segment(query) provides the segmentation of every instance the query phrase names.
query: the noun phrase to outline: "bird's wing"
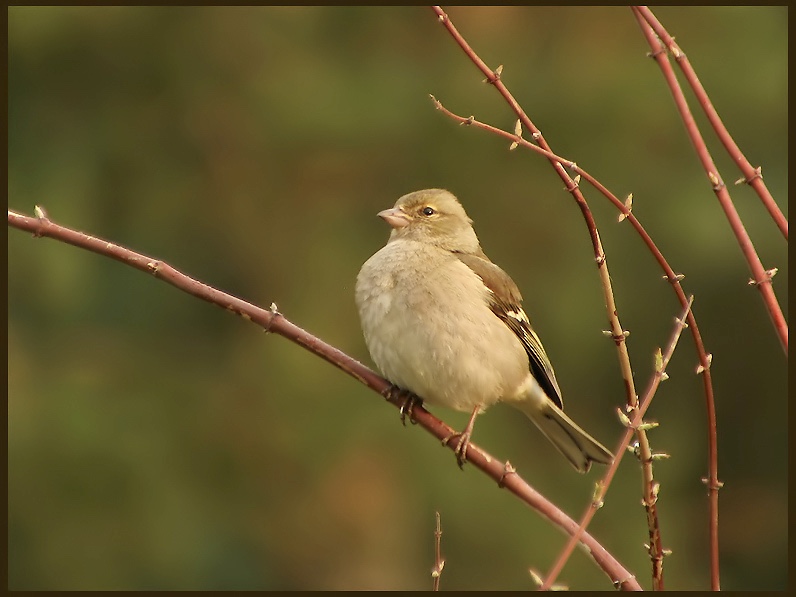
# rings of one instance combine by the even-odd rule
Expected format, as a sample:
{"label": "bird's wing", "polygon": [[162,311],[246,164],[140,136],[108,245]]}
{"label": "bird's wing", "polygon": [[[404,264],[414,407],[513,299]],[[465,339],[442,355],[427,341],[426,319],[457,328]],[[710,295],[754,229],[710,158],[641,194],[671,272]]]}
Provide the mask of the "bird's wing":
{"label": "bird's wing", "polygon": [[483,255],[459,253],[455,253],[456,257],[481,278],[490,293],[489,306],[493,313],[511,329],[520,340],[529,357],[530,370],[547,395],[563,411],[563,403],[560,390],[550,361],[521,304],[522,298],[518,288],[509,275]]}

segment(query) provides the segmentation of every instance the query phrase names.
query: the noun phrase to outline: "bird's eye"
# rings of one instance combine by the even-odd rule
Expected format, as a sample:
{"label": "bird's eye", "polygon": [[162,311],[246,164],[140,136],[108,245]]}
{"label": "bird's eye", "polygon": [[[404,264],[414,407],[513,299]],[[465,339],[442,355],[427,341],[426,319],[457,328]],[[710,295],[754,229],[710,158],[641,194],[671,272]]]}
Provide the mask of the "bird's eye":
{"label": "bird's eye", "polygon": [[432,207],[428,206],[425,206],[422,211],[423,215],[428,216],[434,215],[436,212]]}

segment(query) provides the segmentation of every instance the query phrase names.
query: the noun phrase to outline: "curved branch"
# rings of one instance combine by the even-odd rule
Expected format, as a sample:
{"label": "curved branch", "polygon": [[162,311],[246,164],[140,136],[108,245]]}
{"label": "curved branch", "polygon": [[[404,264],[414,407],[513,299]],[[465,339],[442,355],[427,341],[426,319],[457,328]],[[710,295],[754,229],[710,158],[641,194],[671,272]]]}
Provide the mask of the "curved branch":
{"label": "curved branch", "polygon": [[642,17],[666,46],[677,62],[716,134],[730,156],[744,176],[736,184],[744,182],[752,186],[787,241],[788,239],[788,221],[774,200],[763,179],[761,167],[753,167],[734,140],[719,116],[686,55],[648,7],[636,5],[633,9],[637,16]]}
{"label": "curved branch", "polygon": [[652,51],[652,55],[660,67],[673,97],[678,111],[701,164],[751,271],[753,278],[750,283],[756,286],[760,292],[776,333],[786,354],[788,350],[788,325],[774,291],[772,279],[777,269],[766,270],[760,259],[737,211],[695,121],[661,41],[656,36],[655,32],[637,7],[633,7],[633,12]]}
{"label": "curved branch", "polygon": [[[270,309],[263,309],[189,277],[166,263],[115,244],[51,222],[38,207],[39,217],[30,217],[8,209],[8,223],[11,227],[30,232],[36,237],[48,237],[116,260],[151,275],[193,296],[232,312],[303,347],[345,372],[376,392],[387,397],[387,401],[404,411],[406,398],[391,390],[391,384],[361,363],[289,321],[272,305]],[[536,511],[570,535],[578,531],[578,524],[528,484],[508,462],[502,463],[472,442],[468,447],[468,461],[495,481],[499,487],[504,487]],[[593,537],[584,533],[580,541],[596,563],[609,577],[616,587],[626,590],[642,589],[633,576]],[[411,410],[410,419],[441,441],[450,440],[456,434],[453,429],[417,404]],[[449,441],[445,444],[453,450],[456,446],[456,441]]]}

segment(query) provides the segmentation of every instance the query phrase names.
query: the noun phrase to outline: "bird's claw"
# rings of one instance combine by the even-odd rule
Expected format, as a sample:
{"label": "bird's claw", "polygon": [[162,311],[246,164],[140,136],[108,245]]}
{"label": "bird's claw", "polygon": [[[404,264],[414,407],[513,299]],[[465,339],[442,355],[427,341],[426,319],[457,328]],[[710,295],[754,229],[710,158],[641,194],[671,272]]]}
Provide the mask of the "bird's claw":
{"label": "bird's claw", "polygon": [[389,400],[395,402],[402,400],[399,409],[400,416],[402,424],[406,427],[406,419],[408,416],[411,423],[415,425],[415,421],[412,416],[412,412],[416,404],[423,402],[418,396],[395,385],[391,385],[385,393],[385,397]]}
{"label": "bird's claw", "polygon": [[449,441],[456,437],[459,438],[454,450],[459,468],[462,469],[467,460],[467,449],[469,446],[471,434],[468,430],[464,432],[455,432],[445,437],[442,441],[442,446],[447,446]]}

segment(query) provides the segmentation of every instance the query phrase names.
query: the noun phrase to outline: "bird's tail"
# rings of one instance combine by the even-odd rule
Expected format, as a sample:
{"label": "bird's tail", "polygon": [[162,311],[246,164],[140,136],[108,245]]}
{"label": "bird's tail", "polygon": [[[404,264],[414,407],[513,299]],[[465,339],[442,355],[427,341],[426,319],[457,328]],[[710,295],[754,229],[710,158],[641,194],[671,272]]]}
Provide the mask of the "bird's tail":
{"label": "bird's tail", "polygon": [[554,446],[562,453],[579,472],[584,473],[590,469],[592,461],[609,465],[613,460],[613,454],[596,440],[583,430],[552,402],[547,399],[543,405],[526,403],[519,406]]}

